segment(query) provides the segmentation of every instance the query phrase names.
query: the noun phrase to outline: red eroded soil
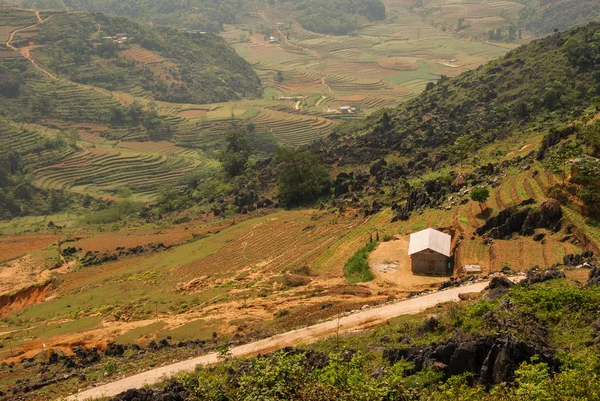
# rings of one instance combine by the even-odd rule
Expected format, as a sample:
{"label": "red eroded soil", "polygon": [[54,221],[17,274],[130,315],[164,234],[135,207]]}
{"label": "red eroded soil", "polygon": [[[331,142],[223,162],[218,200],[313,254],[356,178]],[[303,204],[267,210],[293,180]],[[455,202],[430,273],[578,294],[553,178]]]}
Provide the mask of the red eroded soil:
{"label": "red eroded soil", "polygon": [[27,235],[4,237],[0,236],[0,261],[4,261],[16,258],[24,254],[46,248],[55,243],[56,243],[66,238],[62,235],[46,235],[48,234],[40,235],[35,235]]}
{"label": "red eroded soil", "polygon": [[3,317],[7,315],[11,312],[32,304],[39,303],[44,301],[48,293],[52,288],[51,282],[39,285],[34,285],[21,290],[14,294],[10,295],[0,295],[0,317]]}

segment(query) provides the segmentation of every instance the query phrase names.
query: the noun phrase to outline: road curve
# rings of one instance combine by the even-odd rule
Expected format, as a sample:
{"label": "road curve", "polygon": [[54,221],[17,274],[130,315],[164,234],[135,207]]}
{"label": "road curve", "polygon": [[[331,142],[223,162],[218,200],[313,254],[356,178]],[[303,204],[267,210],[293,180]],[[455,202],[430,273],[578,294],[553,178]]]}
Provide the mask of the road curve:
{"label": "road curve", "polygon": [[[453,288],[379,307],[375,307],[343,317],[339,321],[339,333],[345,333],[361,330],[383,323],[391,318],[402,315],[416,314],[444,302],[458,301],[459,293],[480,292],[488,285],[489,281]],[[68,397],[66,401],[81,401],[104,397],[111,397],[132,388],[139,388],[145,385],[155,384],[181,371],[193,371],[196,365],[209,365],[218,363],[217,353],[211,353],[202,356],[161,367],[144,372],[110,383],[83,391]],[[328,336],[335,334],[338,328],[338,323],[337,319],[280,334],[266,339],[238,346],[231,349],[233,356],[239,357],[269,352],[288,346],[296,346],[300,344],[309,343]],[[520,281],[521,277],[513,277],[512,281]]]}

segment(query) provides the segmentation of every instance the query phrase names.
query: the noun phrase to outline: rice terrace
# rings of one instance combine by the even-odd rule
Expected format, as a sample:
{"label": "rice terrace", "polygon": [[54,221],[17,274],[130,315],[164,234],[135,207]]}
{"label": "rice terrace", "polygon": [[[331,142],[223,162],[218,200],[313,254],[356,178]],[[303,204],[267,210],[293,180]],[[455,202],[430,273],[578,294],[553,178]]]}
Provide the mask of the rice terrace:
{"label": "rice terrace", "polygon": [[[259,393],[246,393],[250,372],[263,366],[285,370],[288,356],[314,385],[268,385],[272,400],[419,399],[418,393],[479,391],[492,401],[496,384],[510,393],[537,357],[515,359],[502,380],[485,379],[482,366],[455,373],[453,362],[431,359],[439,349],[453,343],[518,344],[519,353],[539,349],[550,380],[558,380],[560,368],[584,364],[559,361],[564,350],[600,343],[600,315],[590,309],[564,314],[600,298],[594,287],[600,280],[600,227],[598,220],[600,93],[598,25],[585,0],[577,13],[561,0],[539,4],[533,0],[302,0],[297,2],[250,0],[193,0],[170,5],[156,0],[134,5],[129,1],[2,0],[0,8],[0,399],[47,400],[70,396],[138,374],[206,355],[206,361],[221,365],[178,376],[159,388],[140,389],[140,399],[160,399],[162,392],[180,394],[174,399],[255,400]],[[325,373],[341,366],[377,391],[396,385],[393,395],[365,399],[348,378],[343,386]],[[400,314],[400,302],[427,295],[429,309],[410,312],[414,317],[379,316],[377,307]],[[584,13],[591,24],[565,31],[539,32],[544,20],[560,25],[560,17],[580,20]],[[321,323],[326,329],[300,345],[300,340],[273,342]],[[230,352],[243,344],[260,356],[243,365]],[[553,291],[566,291],[573,302],[552,313],[537,310],[565,301]],[[581,331],[567,339],[556,331],[562,323]],[[436,232],[437,237],[415,246],[421,232]],[[373,322],[359,320],[372,309]],[[343,318],[355,325],[340,328]],[[478,291],[463,294],[462,285]],[[289,380],[288,372],[273,380]]]}

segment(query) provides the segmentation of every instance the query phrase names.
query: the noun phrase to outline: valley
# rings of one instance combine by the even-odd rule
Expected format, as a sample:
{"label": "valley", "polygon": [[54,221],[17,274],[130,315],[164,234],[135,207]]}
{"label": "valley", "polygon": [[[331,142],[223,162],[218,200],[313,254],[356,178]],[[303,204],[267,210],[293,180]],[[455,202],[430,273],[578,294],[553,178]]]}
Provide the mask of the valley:
{"label": "valley", "polygon": [[[257,399],[240,384],[219,382],[214,394],[202,393],[215,384],[213,373],[226,369],[244,378],[244,362],[254,370],[264,359],[231,359],[260,352],[292,367],[287,358],[326,354],[315,372],[356,363],[363,382],[394,388],[399,382],[371,383],[403,366],[388,353],[449,342],[496,340],[537,352],[551,368],[556,361],[546,350],[583,349],[581,342],[595,343],[588,326],[599,316],[588,307],[597,296],[594,283],[600,246],[598,179],[600,87],[597,22],[536,40],[537,30],[525,28],[543,14],[526,14],[530,1],[467,2],[384,0],[381,8],[352,10],[335,20],[326,4],[246,1],[229,17],[207,22],[203,15],[219,5],[197,3],[186,18],[188,3],[179,5],[163,21],[181,18],[181,25],[154,23],[158,10],[148,7],[134,20],[95,12],[111,2],[61,4],[51,1],[14,2],[0,6],[0,326],[0,399],[41,400],[65,397],[154,369],[160,372],[201,360],[224,365],[181,375],[165,386],[202,400]],[[431,227],[451,237],[445,275],[417,274],[408,250],[411,235]],[[452,365],[423,366],[408,352],[414,367],[401,371],[403,393],[417,376],[435,392],[460,380]],[[319,386],[326,386],[332,401],[370,392],[324,378],[306,392],[269,398],[323,401]],[[503,380],[484,382],[484,373],[464,370],[464,391],[509,383],[529,357],[512,361]],[[560,318],[581,332],[570,342],[560,336]],[[310,333],[314,324],[324,329],[309,339],[293,333]],[[563,2],[552,2],[543,9],[545,19]],[[585,307],[590,318],[564,312]],[[538,305],[529,297],[557,297]],[[402,305],[423,304],[406,315]],[[358,7],[352,0],[339,0],[344,7]],[[563,306],[563,296],[580,300]],[[371,399],[420,399],[385,396]],[[529,338],[528,325],[539,327]],[[506,283],[505,275],[523,284]]]}

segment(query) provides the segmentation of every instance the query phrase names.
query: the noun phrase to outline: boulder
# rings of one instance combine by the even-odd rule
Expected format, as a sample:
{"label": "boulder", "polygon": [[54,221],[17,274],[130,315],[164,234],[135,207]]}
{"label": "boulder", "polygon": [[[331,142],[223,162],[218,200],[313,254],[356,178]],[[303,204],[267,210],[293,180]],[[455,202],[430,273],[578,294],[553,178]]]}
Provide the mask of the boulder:
{"label": "boulder", "polygon": [[590,286],[591,285],[600,285],[600,267],[598,266],[594,266],[590,271],[588,276],[588,280],[586,284],[586,285]]}
{"label": "boulder", "polygon": [[140,389],[131,389],[124,392],[111,399],[111,401],[184,401],[189,398],[189,394],[185,388],[180,384],[174,381],[170,381],[165,387],[164,389],[156,390],[144,388]]}
{"label": "boulder", "polygon": [[567,278],[564,272],[555,267],[552,267],[544,271],[540,271],[538,267],[534,267],[527,272],[526,279],[526,283],[530,285],[532,284],[539,283],[554,279]]}
{"label": "boulder", "polygon": [[383,356],[392,364],[405,360],[413,363],[416,371],[420,371],[434,366],[441,367],[445,366],[442,371],[447,377],[467,373],[472,373],[476,383],[489,387],[504,382],[510,382],[514,380],[514,371],[519,368],[520,364],[531,359],[535,355],[539,356],[540,361],[547,363],[553,371],[558,367],[558,361],[550,350],[528,343],[506,334],[500,334],[484,336],[468,336],[458,329],[449,340],[440,344],[420,347],[385,350]]}

